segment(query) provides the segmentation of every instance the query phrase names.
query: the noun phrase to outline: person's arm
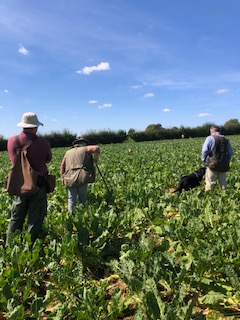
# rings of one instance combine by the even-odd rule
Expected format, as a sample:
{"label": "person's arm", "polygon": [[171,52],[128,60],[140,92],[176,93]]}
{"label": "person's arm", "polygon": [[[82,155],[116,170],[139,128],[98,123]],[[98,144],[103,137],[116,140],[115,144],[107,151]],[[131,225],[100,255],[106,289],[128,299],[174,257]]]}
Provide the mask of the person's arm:
{"label": "person's arm", "polygon": [[60,169],[60,173],[62,176],[65,172],[66,168],[66,156],[64,156],[62,161],[61,164]]}
{"label": "person's arm", "polygon": [[48,163],[52,160],[52,153],[50,143],[47,141],[46,140],[47,144],[47,151],[46,158],[45,162]]}
{"label": "person's arm", "polygon": [[201,159],[206,165],[207,163],[207,159],[211,154],[214,147],[215,140],[214,139],[212,136],[208,136],[205,141],[202,148]]}
{"label": "person's arm", "polygon": [[14,165],[16,157],[16,152],[15,137],[12,137],[8,140],[7,145],[7,149],[10,160],[12,164],[12,166]]}
{"label": "person's arm", "polygon": [[86,146],[86,151],[90,153],[92,156],[93,154],[93,160],[96,164],[98,162],[100,154],[100,148],[96,145],[88,145],[90,146]]}
{"label": "person's arm", "polygon": [[227,151],[228,153],[229,161],[230,161],[233,155],[233,151],[230,141],[228,141]]}
{"label": "person's arm", "polygon": [[61,180],[62,184],[63,185],[64,185],[64,181],[63,174],[65,173],[66,169],[66,155],[65,155],[62,160],[60,167]]}

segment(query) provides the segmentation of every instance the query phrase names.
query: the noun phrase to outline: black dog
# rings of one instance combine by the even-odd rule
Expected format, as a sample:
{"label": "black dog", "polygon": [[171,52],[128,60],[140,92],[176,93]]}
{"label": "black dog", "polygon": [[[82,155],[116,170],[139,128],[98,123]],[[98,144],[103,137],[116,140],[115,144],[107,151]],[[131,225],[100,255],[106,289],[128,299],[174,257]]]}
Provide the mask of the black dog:
{"label": "black dog", "polygon": [[177,187],[173,192],[179,192],[181,193],[183,189],[187,191],[200,185],[204,175],[205,175],[206,168],[204,166],[193,173],[189,175],[185,176],[182,176],[179,181],[179,183]]}

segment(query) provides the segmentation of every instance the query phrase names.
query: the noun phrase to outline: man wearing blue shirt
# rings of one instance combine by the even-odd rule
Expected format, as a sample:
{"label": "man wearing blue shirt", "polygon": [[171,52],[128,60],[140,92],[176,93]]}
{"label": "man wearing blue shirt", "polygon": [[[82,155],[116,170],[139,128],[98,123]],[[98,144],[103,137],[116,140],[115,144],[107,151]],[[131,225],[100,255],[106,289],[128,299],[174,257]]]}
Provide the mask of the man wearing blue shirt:
{"label": "man wearing blue shirt", "polygon": [[206,139],[203,145],[202,150],[201,159],[207,167],[206,171],[205,180],[206,180],[205,191],[213,189],[215,184],[216,179],[217,179],[222,189],[227,189],[226,176],[226,172],[229,171],[229,163],[233,154],[233,150],[230,141],[220,134],[218,126],[213,125],[210,129],[210,135]]}

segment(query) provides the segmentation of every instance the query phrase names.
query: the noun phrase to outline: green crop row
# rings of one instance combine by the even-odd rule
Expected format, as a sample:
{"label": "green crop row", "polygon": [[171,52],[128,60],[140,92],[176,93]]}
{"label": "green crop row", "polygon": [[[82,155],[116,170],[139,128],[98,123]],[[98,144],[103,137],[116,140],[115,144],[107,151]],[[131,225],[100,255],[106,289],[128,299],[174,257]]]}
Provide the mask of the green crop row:
{"label": "green crop row", "polygon": [[[61,182],[59,167],[66,148],[53,149],[53,160],[49,166],[49,171],[57,176],[57,185],[54,193],[48,196],[48,213],[45,219],[45,233],[32,245],[29,235],[25,232],[17,232],[11,236],[9,246],[5,249],[4,242],[12,201],[5,190],[4,181],[10,166],[7,152],[0,152],[1,209],[0,227],[0,319],[49,319],[60,320],[65,319],[104,320],[131,319],[142,320],[235,319],[239,313],[240,307],[240,233],[239,152],[240,142],[238,136],[232,136],[231,141],[235,153],[231,165],[231,169],[227,176],[229,188],[222,191],[217,187],[212,191],[204,193],[204,180],[201,186],[181,194],[171,193],[172,188],[176,186],[181,175],[189,174],[201,167],[200,155],[203,139],[199,138],[138,143],[127,143],[101,146],[101,156],[98,164],[100,172],[96,168],[97,176],[95,183],[89,185],[88,201],[85,207],[77,206],[75,214],[70,215],[67,210],[67,193]],[[86,231],[89,235],[89,245],[83,243]]]}

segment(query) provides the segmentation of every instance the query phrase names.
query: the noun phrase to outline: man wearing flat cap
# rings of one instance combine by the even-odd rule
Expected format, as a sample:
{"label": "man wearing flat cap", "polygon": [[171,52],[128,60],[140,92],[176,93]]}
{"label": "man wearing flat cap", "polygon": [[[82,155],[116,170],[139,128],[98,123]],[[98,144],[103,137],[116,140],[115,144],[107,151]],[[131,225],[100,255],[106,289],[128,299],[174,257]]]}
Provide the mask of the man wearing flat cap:
{"label": "man wearing flat cap", "polygon": [[[46,175],[48,171],[47,164],[52,160],[52,154],[50,144],[46,139],[38,137],[37,134],[38,127],[43,124],[39,121],[36,114],[31,112],[23,114],[21,123],[16,124],[24,130],[17,136],[11,137],[8,141],[7,147],[12,166],[14,166],[17,155],[18,143],[23,147],[28,145],[30,140],[32,140],[32,144],[27,149],[27,157],[31,166],[42,176]],[[43,223],[47,210],[47,197],[46,186],[43,181],[39,186],[39,191],[33,195],[21,196],[14,195],[13,200],[10,223],[9,224],[7,238],[7,243],[9,233],[18,230],[22,230],[25,219],[28,213],[28,231],[31,235],[33,241],[37,238],[42,229]]]}
{"label": "man wearing flat cap", "polygon": [[66,186],[68,193],[68,209],[71,214],[78,201],[78,203],[84,205],[87,199],[87,187],[88,183],[94,182],[95,178],[95,171],[93,163],[98,161],[100,153],[99,147],[95,145],[89,145],[89,141],[83,138],[78,138],[72,142],[73,147],[67,151],[63,158],[60,169],[60,172],[62,176],[62,183]]}

